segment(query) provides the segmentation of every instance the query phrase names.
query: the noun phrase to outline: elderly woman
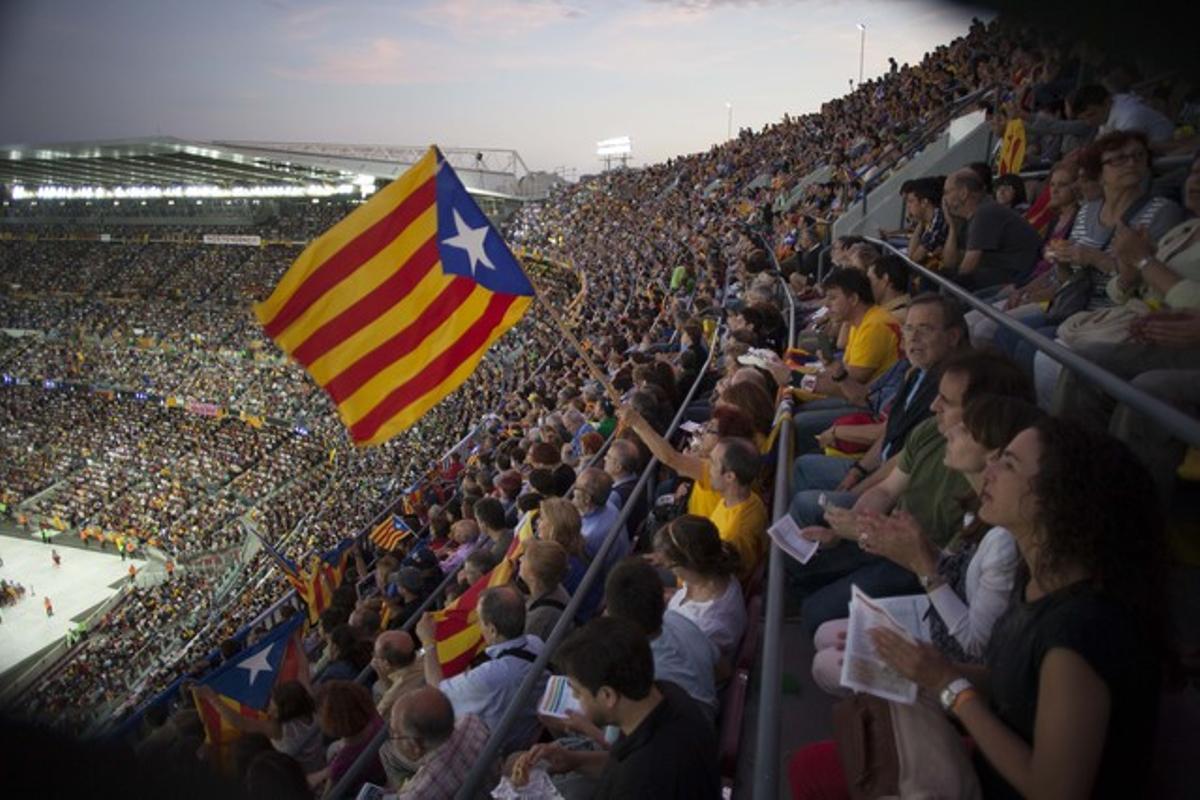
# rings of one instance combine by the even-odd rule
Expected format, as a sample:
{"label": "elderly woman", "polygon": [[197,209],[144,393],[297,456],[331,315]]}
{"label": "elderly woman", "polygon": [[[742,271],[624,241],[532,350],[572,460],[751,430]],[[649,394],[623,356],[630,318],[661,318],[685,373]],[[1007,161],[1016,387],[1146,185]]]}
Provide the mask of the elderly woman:
{"label": "elderly woman", "polygon": [[[1085,203],[1077,214],[1069,240],[1048,244],[1047,257],[1061,265],[1067,265],[1068,277],[1044,311],[1036,307],[1013,315],[1016,319],[1052,338],[1058,325],[1075,312],[1111,306],[1113,302],[1107,291],[1108,280],[1119,270],[1114,240],[1121,224],[1136,230],[1146,229],[1155,242],[1182,219],[1183,212],[1173,201],[1149,193],[1149,149],[1145,136],[1139,132],[1115,131],[1097,139],[1079,158],[1084,174],[1099,175],[1103,193],[1102,199]],[[995,344],[1032,374],[1036,347],[1003,327],[996,333]]]}

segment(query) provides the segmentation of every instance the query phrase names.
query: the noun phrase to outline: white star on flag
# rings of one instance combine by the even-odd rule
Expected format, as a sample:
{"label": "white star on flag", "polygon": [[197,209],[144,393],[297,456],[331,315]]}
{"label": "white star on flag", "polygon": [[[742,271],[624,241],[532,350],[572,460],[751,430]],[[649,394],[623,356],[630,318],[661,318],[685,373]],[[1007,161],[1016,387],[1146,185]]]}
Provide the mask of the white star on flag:
{"label": "white star on flag", "polygon": [[472,276],[476,275],[476,262],[490,269],[495,270],[495,266],[489,259],[484,249],[484,245],[489,229],[486,223],[478,228],[470,228],[462,218],[458,210],[454,208],[455,235],[443,240],[443,244],[460,249],[466,252],[469,260]]}
{"label": "white star on flag", "polygon": [[274,644],[260,651],[254,655],[238,664],[238,668],[245,669],[250,672],[249,683],[253,685],[259,673],[263,671],[272,672],[273,668],[268,659],[270,653],[274,646]]}

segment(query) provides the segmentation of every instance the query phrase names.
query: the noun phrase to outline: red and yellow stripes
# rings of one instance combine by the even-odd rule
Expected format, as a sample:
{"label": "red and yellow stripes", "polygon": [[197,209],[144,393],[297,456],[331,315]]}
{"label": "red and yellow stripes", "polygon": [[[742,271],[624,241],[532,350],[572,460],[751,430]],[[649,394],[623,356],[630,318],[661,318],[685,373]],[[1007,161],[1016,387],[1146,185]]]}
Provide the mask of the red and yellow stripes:
{"label": "red and yellow stripes", "polygon": [[254,309],[268,336],[307,370],[333,400],[343,421],[357,444],[379,444],[405,429],[469,377],[489,346],[521,317],[533,298],[492,292],[469,278],[444,272],[438,244],[437,152],[432,148],[418,163],[307,247],[268,298]]}
{"label": "red and yellow stripes", "polygon": [[533,534],[533,514],[529,514],[521,523],[505,557],[489,574],[482,577],[465,592],[443,610],[434,613],[437,654],[444,677],[451,677],[467,669],[484,644],[478,620],[477,607],[480,595],[488,588],[507,584],[513,580],[517,572],[517,565],[524,551],[524,544]]}

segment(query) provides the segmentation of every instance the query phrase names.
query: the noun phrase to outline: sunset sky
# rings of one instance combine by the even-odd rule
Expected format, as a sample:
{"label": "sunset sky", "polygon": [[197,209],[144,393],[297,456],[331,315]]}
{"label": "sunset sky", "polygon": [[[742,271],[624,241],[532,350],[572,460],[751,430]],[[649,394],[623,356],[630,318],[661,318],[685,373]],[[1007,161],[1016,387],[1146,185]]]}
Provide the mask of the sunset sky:
{"label": "sunset sky", "polygon": [[335,3],[298,0],[4,0],[0,10],[0,144],[41,143],[168,135],[190,138],[515,148],[531,169],[596,170],[595,141],[624,134],[633,138],[634,165],[701,150],[726,138],[730,102],[734,128],[776,121],[786,112],[804,113],[845,92],[859,70],[860,21],[866,25],[865,72],[868,77],[886,71],[889,54],[902,63],[919,60],[925,51],[965,33],[973,13],[962,6],[928,0],[442,0],[357,0]]}

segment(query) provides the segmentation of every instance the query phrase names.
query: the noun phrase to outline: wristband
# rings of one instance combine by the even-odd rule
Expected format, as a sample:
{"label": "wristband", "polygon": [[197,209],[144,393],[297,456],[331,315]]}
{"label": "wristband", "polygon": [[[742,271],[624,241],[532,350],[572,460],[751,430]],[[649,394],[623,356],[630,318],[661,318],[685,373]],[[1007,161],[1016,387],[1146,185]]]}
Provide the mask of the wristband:
{"label": "wristband", "polygon": [[849,469],[852,471],[857,471],[862,477],[866,477],[870,472],[863,467],[857,461],[851,465]]}
{"label": "wristband", "polygon": [[978,696],[978,691],[973,688],[967,688],[957,693],[957,694],[951,707],[950,712],[956,716],[958,715],[960,709],[965,702],[970,699]]}

